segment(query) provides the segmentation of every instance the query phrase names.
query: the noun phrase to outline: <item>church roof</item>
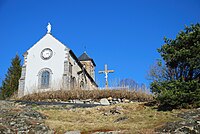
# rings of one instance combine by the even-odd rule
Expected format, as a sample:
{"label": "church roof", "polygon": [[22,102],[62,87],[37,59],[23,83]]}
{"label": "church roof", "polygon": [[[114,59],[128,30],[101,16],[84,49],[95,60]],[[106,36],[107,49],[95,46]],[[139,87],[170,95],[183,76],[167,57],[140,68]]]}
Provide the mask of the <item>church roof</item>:
{"label": "church roof", "polygon": [[93,59],[89,57],[87,53],[85,52],[77,59],[80,61],[90,61],[88,60],[92,61],[92,62],[94,65],[95,67],[96,65]]}
{"label": "church roof", "polygon": [[81,61],[91,60],[91,59],[86,53],[85,51],[78,59]]}

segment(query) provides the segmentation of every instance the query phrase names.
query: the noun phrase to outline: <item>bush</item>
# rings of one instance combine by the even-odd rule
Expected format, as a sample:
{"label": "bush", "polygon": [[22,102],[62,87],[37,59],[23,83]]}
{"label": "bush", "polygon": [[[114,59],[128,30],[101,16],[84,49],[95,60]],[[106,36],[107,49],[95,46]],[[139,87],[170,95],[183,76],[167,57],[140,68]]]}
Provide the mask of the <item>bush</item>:
{"label": "bush", "polygon": [[200,105],[200,84],[197,80],[189,81],[188,82],[179,80],[176,80],[172,81],[168,81],[157,83],[159,82],[153,82],[151,85],[152,90],[156,90],[155,89],[158,91],[156,95],[156,99],[159,103],[160,104],[160,108],[167,108],[171,109],[178,108],[182,108],[199,107]]}

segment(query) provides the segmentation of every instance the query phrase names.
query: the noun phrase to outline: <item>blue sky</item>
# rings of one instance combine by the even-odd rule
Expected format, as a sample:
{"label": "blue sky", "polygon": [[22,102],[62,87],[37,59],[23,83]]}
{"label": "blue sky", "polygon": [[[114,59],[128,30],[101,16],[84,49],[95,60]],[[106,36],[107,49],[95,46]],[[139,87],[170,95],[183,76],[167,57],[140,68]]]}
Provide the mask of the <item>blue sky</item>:
{"label": "blue sky", "polygon": [[184,26],[200,22],[200,0],[140,0],[58,0],[0,0],[0,81],[4,79],[5,75],[12,59],[17,52],[22,58],[22,54],[46,34],[46,26],[49,21],[52,25],[52,35],[73,50],[76,55],[79,56],[84,52],[84,46],[86,46],[86,50],[89,56],[92,57],[97,65],[96,70],[97,83],[100,83],[101,87],[104,83],[104,76],[97,73],[100,70],[104,68],[104,64],[108,64],[108,67],[115,70],[115,73],[109,75],[109,80],[114,81],[118,79],[130,78],[139,83],[144,83],[148,85],[149,83],[146,77],[147,72],[156,59],[160,57],[156,50],[163,45],[163,37],[175,38],[177,33],[184,28]]}

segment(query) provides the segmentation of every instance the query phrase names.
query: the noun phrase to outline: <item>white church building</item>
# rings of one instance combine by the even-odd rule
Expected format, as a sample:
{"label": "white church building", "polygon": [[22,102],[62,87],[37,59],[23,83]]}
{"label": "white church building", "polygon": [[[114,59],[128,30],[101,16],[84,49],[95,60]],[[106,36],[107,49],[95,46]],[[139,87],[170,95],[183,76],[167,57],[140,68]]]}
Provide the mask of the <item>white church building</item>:
{"label": "white church building", "polygon": [[95,67],[96,65],[93,59],[88,56],[85,51],[78,59],[72,50],[55,38],[51,33],[51,27],[50,22],[47,27],[47,33],[35,44],[28,50],[24,54],[24,63],[22,67],[21,77],[19,83],[18,96],[21,97],[25,95],[37,92],[49,91],[58,90],[66,90],[81,89],[90,90],[97,89],[98,86],[95,81]]}

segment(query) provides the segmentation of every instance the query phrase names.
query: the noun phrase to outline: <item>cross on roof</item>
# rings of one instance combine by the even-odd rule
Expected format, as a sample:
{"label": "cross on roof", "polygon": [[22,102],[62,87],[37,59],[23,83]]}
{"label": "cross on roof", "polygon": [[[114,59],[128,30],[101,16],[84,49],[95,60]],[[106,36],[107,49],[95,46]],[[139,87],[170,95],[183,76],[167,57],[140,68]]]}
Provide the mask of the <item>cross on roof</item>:
{"label": "cross on roof", "polygon": [[108,70],[107,64],[105,64],[105,69],[103,71],[99,71],[99,75],[100,74],[104,73],[105,75],[105,79],[106,81],[105,86],[107,90],[108,88],[108,73],[113,73],[115,71],[113,70]]}

